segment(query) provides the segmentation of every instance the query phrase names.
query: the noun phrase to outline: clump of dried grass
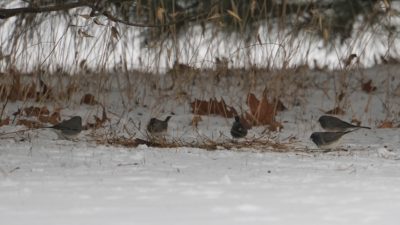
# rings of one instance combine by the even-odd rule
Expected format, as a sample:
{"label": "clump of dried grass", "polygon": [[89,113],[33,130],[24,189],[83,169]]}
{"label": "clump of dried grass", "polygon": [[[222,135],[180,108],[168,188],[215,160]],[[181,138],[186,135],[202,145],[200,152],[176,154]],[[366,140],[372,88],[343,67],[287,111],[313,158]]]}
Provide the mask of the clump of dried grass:
{"label": "clump of dried grass", "polygon": [[265,152],[265,151],[272,152],[287,152],[291,151],[290,145],[293,144],[289,142],[285,143],[281,143],[274,141],[276,140],[259,138],[245,139],[237,141],[231,140],[219,141],[215,141],[208,138],[202,138],[202,140],[196,141],[188,141],[181,139],[176,139],[168,140],[164,138],[151,138],[147,140],[139,138],[131,137],[119,136],[115,135],[111,137],[99,137],[95,140],[97,144],[114,146],[121,146],[129,148],[133,148],[141,145],[145,145],[149,147],[166,148],[197,148],[204,149],[209,151],[226,149],[227,150],[243,151],[250,150]]}

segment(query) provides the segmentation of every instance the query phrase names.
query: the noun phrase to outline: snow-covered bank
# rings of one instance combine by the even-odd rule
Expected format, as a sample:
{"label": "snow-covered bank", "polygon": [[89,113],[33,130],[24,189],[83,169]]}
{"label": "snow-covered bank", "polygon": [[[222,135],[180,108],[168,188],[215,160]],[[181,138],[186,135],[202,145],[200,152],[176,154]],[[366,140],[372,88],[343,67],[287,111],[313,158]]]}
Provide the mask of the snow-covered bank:
{"label": "snow-covered bank", "polygon": [[[200,74],[192,79],[183,80],[175,89],[164,89],[167,85],[155,75],[135,76],[135,89],[125,81],[126,88],[110,78],[108,87],[95,96],[105,107],[78,104],[85,93],[98,93],[97,80],[89,83],[82,82],[80,88],[70,101],[56,103],[52,101],[36,102],[32,100],[7,102],[4,106],[3,119],[9,117],[9,123],[0,127],[0,224],[83,224],[87,225],[116,224],[223,224],[397,224],[400,193],[400,142],[398,114],[400,110],[400,81],[397,77],[399,65],[384,65],[364,70],[334,71],[320,70],[262,72],[252,79],[242,75],[247,71],[223,77],[216,83],[212,74]],[[152,116],[163,119],[172,114],[166,137],[167,141],[227,143],[232,141],[230,134],[233,118],[225,118],[220,115],[202,115],[196,126],[191,123],[195,117],[190,103],[195,99],[222,98],[242,114],[250,110],[245,98],[250,91],[259,97],[266,90],[271,99],[276,95],[288,109],[278,113],[275,118],[284,125],[280,132],[268,132],[265,126],[252,127],[245,139],[237,140],[250,144],[238,152],[234,146],[228,151],[217,145],[218,151],[182,147],[174,149],[151,148],[143,145],[133,148],[106,147],[95,141],[114,137],[146,139],[146,125]],[[80,115],[85,125],[93,121],[94,115],[101,117],[103,110],[109,119],[97,129],[83,130],[76,141],[58,140],[52,130],[28,128],[17,124],[23,118],[38,122],[38,116],[27,116],[24,109],[32,106],[43,107],[53,111],[61,104],[60,119]],[[322,114],[338,105],[334,102],[338,99],[344,114],[337,116],[344,120],[373,128],[361,129],[343,136],[339,149],[326,153],[318,152],[310,138],[310,133],[323,130],[317,121]],[[284,145],[284,149],[274,149],[250,143],[256,140],[265,140]],[[381,126],[385,121],[390,124],[385,129]],[[131,87],[132,95],[126,92]]]}

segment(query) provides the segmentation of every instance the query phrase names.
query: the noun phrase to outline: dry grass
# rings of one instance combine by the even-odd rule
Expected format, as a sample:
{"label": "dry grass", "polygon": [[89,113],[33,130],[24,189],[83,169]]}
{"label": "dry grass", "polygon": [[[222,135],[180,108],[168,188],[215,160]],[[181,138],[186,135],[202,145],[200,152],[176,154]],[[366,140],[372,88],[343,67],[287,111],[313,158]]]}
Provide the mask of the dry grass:
{"label": "dry grass", "polygon": [[272,140],[266,140],[258,138],[256,139],[251,139],[235,140],[219,142],[208,139],[206,140],[194,142],[188,142],[183,140],[179,140],[175,139],[170,141],[163,139],[152,139],[146,140],[138,138],[112,137],[106,138],[100,138],[96,140],[97,144],[113,146],[121,146],[129,148],[133,148],[142,145],[146,145],[150,147],[165,148],[179,148],[183,147],[192,148],[199,148],[211,151],[216,150],[220,150],[224,149],[227,150],[244,151],[248,150],[265,152],[263,151],[278,152],[287,152],[292,151],[290,147],[288,147],[294,143],[278,143]]}

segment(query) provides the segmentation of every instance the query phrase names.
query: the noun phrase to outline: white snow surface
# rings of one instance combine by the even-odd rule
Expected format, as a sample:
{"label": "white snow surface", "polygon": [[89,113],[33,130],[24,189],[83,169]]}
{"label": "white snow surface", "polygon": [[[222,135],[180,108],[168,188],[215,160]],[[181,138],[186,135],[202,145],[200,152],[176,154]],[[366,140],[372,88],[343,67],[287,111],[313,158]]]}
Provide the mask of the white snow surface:
{"label": "white snow surface", "polygon": [[3,224],[41,224],[172,224],[364,224],[398,224],[400,201],[400,167],[397,154],[383,147],[372,147],[367,150],[325,153],[263,153],[251,151],[231,151],[225,150],[209,151],[188,148],[170,149],[159,149],[142,146],[132,149],[98,146],[80,142],[73,142],[62,140],[40,140],[29,143],[18,143],[9,140],[1,142],[0,151],[0,217]]}

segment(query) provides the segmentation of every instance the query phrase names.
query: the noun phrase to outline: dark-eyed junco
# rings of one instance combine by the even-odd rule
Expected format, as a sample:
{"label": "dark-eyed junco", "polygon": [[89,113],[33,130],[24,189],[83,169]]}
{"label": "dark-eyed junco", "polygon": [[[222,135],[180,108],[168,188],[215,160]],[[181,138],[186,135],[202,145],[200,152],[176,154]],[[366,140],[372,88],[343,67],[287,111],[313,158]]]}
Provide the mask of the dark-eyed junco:
{"label": "dark-eyed junco", "polygon": [[339,132],[315,132],[311,134],[310,138],[319,148],[324,149],[331,149],[336,147],[339,143],[340,138],[344,135],[348,133],[354,131],[352,130],[353,131]]}
{"label": "dark-eyed junco", "polygon": [[170,120],[171,116],[169,116],[163,121],[156,118],[151,118],[147,126],[147,131],[151,134],[160,134],[166,132],[168,128],[168,121]]}
{"label": "dark-eyed junco", "polygon": [[330,132],[343,132],[348,131],[354,129],[363,128],[367,129],[371,129],[370,127],[360,126],[354,125],[341,120],[339,118],[331,116],[323,115],[318,120],[322,128]]}
{"label": "dark-eyed junco", "polygon": [[230,131],[233,138],[241,138],[246,136],[248,131],[247,132],[247,128],[241,123],[240,118],[239,116],[235,116],[235,120],[232,126],[231,131]]}
{"label": "dark-eyed junco", "polygon": [[80,116],[74,116],[68,120],[64,120],[61,122],[53,126],[47,127],[45,128],[51,128],[56,130],[58,135],[67,139],[70,139],[77,136],[82,130],[82,120]]}

